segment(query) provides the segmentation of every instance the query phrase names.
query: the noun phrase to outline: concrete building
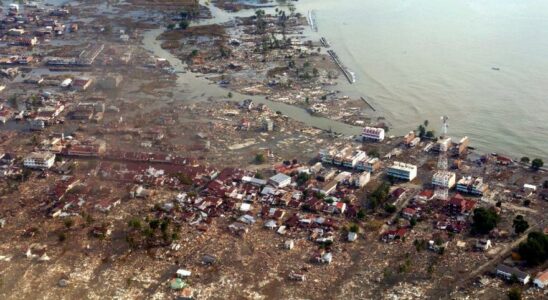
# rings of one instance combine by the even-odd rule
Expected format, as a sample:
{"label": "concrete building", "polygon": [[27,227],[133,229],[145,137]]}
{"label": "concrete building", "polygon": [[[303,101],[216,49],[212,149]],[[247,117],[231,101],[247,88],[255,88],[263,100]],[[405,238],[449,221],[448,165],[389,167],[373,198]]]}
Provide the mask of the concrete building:
{"label": "concrete building", "polygon": [[274,186],[274,187],[281,188],[288,186],[290,183],[291,185],[291,177],[286,175],[282,173],[279,173],[269,178],[268,183]]}
{"label": "concrete building", "polygon": [[355,166],[355,169],[361,171],[366,171],[370,173],[373,173],[379,169],[381,164],[379,159],[378,158],[370,157],[366,157],[363,159],[358,161]]}
{"label": "concrete building", "polygon": [[415,132],[413,131],[411,131],[405,135],[403,139],[403,143],[408,146],[410,146],[410,144],[416,137]]}
{"label": "concrete building", "polygon": [[34,152],[25,157],[24,160],[24,166],[28,168],[43,169],[48,169],[52,167],[55,161],[55,154],[48,152]]}
{"label": "concrete building", "polygon": [[466,152],[468,148],[469,144],[469,138],[466,136],[459,140],[459,142],[455,143],[452,149],[453,154],[456,155],[460,155]]}
{"label": "concrete building", "polygon": [[348,146],[343,148],[334,156],[333,160],[333,164],[338,166],[342,166],[343,164],[344,159],[352,153],[352,148]]}
{"label": "concrete building", "polygon": [[273,121],[269,118],[265,118],[264,120],[263,118],[263,129],[268,132],[269,132],[273,131],[274,127],[274,125]]}
{"label": "concrete building", "polygon": [[433,148],[434,151],[439,152],[446,152],[451,148],[452,142],[451,138],[447,137],[445,138],[440,138],[436,143]]}
{"label": "concrete building", "polygon": [[370,180],[370,172],[364,171],[364,172],[357,174],[353,174],[351,178],[349,180],[350,184],[355,187],[360,188],[364,187]]}
{"label": "concrete building", "polygon": [[506,280],[512,280],[512,278],[516,278],[519,282],[525,285],[526,284],[530,281],[530,275],[516,268],[508,266],[504,264],[499,264],[496,269],[496,274]]}
{"label": "concrete building", "polygon": [[389,167],[387,171],[387,175],[391,177],[408,181],[412,181],[417,175],[417,166],[415,165],[395,161],[392,166]]}
{"label": "concrete building", "polygon": [[362,135],[363,141],[368,140],[379,141],[379,142],[384,140],[385,136],[385,131],[383,128],[369,127],[365,127],[363,130]]}
{"label": "concrete building", "polygon": [[320,150],[319,155],[321,161],[325,163],[332,164],[334,158],[337,153],[337,150],[334,148],[329,147],[331,148],[325,148]]}
{"label": "concrete building", "polygon": [[480,177],[474,178],[476,177],[462,177],[457,183],[456,189],[458,192],[467,193],[473,195],[479,196],[483,196],[484,194],[488,189],[488,184],[484,183],[482,178]]}
{"label": "concrete building", "polygon": [[351,154],[344,157],[342,165],[345,167],[350,168],[354,168],[359,161],[366,158],[367,156],[365,152],[361,150],[356,150],[351,153]]}
{"label": "concrete building", "polygon": [[435,173],[432,178],[432,185],[451,189],[455,184],[456,182],[456,174],[453,172],[446,171],[440,170]]}

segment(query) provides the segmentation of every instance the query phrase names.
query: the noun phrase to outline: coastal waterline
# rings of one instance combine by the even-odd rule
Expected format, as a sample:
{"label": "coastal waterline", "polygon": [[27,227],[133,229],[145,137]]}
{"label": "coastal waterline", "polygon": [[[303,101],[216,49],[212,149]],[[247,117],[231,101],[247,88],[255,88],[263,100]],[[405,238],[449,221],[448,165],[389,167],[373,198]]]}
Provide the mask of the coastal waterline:
{"label": "coastal waterline", "polygon": [[[459,15],[476,11],[471,3],[478,5],[496,6],[494,1],[467,1],[445,0],[435,5],[427,1],[415,0],[386,1],[370,0],[347,0],[335,3],[330,0],[302,0],[297,3],[297,11],[304,14],[314,9],[320,31],[305,30],[305,36],[315,40],[324,35],[341,59],[357,76],[357,82],[353,86],[343,81],[336,88],[353,97],[366,96],[382,116],[386,116],[393,126],[392,133],[403,134],[413,129],[425,119],[429,119],[431,128],[438,131],[438,118],[444,114],[450,116],[450,135],[457,136],[469,135],[472,139],[473,145],[482,151],[506,153],[514,156],[527,155],[546,158],[548,151],[547,121],[548,113],[543,88],[548,85],[540,70],[548,68],[545,61],[540,62],[538,54],[526,62],[504,60],[509,50],[497,49],[497,45],[481,48],[487,41],[503,39],[490,31],[490,27],[483,31],[483,37],[493,34],[493,38],[478,41],[477,33],[467,37],[453,37],[450,33],[443,39],[437,36],[443,33],[444,16],[452,26],[446,26],[462,35],[474,29],[460,24],[465,23],[474,16],[459,21]],[[271,108],[312,126],[348,134],[359,134],[359,128],[323,118],[312,117],[300,108],[266,100],[262,97],[249,97],[235,93],[235,99],[252,98],[258,102],[267,103]],[[185,100],[190,96],[204,99],[209,96],[224,97],[229,91],[213,85],[203,78],[198,78],[193,74],[180,74],[178,83],[186,91],[178,96]],[[214,19],[203,21],[199,23],[216,23],[229,21],[236,16],[249,16],[252,10],[230,13],[210,6]],[[179,60],[157,45],[151,48],[152,39],[162,31],[146,33],[145,47],[160,56],[168,58],[173,65],[181,64]],[[427,15],[435,14],[432,21],[412,20],[418,14],[423,18]],[[447,15],[435,13],[450,10],[455,6],[462,10]],[[422,27],[437,21],[441,24],[428,31]],[[452,48],[451,56],[445,57],[448,48]],[[522,68],[537,65],[539,70]],[[412,33],[414,26],[424,30]],[[548,22],[546,18],[539,18],[537,22]],[[467,44],[476,45],[467,52]],[[407,23],[417,23],[422,26],[415,25],[407,27]],[[504,0],[502,2],[514,3],[516,1]],[[548,48],[545,42],[540,49]],[[519,51],[509,53],[519,55]],[[539,49],[530,52],[540,53]]]}
{"label": "coastal waterline", "polygon": [[[229,90],[222,88],[203,77],[190,72],[186,72],[185,64],[178,58],[173,55],[168,51],[161,48],[161,42],[156,39],[165,29],[156,29],[144,32],[143,42],[144,48],[151,52],[155,55],[167,59],[177,74],[177,83],[176,87],[169,91],[173,93],[173,98],[188,101],[200,101],[205,100],[210,97],[223,98],[228,95]],[[361,128],[336,121],[311,115],[304,109],[286,104],[267,100],[264,96],[253,96],[243,95],[233,92],[233,100],[253,99],[255,102],[267,104],[273,111],[278,111],[291,118],[302,122],[310,126],[325,130],[329,130],[347,135],[356,135],[361,132]]]}
{"label": "coastal waterline", "polygon": [[548,2],[536,0],[352,0],[337,1],[329,0],[301,0],[296,5],[301,13],[314,10],[319,32],[306,32],[310,38],[326,37],[343,62],[356,74],[357,80],[354,85],[341,83],[338,88],[350,96],[366,96],[394,127],[392,133],[402,134],[414,128],[425,119],[429,119],[431,128],[439,132],[440,115],[449,115],[449,134],[453,136],[470,135],[474,146],[483,151],[505,153],[515,156],[528,155],[534,157],[548,158],[548,78],[548,61],[545,57],[548,49]]}

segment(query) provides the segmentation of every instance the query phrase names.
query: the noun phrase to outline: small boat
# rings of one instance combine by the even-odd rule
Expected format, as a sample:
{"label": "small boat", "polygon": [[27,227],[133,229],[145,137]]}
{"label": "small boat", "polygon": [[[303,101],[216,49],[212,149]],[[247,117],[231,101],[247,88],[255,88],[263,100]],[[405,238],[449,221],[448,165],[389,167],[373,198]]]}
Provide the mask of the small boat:
{"label": "small boat", "polygon": [[499,71],[500,71],[500,68],[496,67],[492,67],[492,70]]}

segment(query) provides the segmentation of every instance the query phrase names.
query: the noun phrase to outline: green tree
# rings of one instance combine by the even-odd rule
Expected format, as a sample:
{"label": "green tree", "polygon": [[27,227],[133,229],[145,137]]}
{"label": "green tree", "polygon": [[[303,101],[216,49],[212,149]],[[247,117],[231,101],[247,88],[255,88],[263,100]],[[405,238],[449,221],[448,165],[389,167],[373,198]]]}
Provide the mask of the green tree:
{"label": "green tree", "polygon": [[520,234],[526,231],[529,227],[529,225],[522,215],[517,215],[513,221],[513,227],[516,234]]}
{"label": "green tree", "polygon": [[310,179],[310,175],[306,173],[302,172],[298,174],[296,179],[296,183],[300,186],[306,183]]}
{"label": "green tree", "polygon": [[472,233],[479,234],[488,234],[491,230],[495,228],[500,218],[496,212],[492,209],[480,208],[474,209],[472,228]]}
{"label": "green tree", "polygon": [[262,164],[266,162],[266,158],[265,158],[264,154],[260,153],[258,155],[257,153],[254,160],[256,164]]}
{"label": "green tree", "polygon": [[160,225],[160,221],[158,219],[154,219],[149,222],[149,226],[152,230],[156,230],[159,226]]}
{"label": "green tree", "polygon": [[190,25],[189,21],[186,20],[182,20],[179,24],[179,28],[183,30],[187,29],[189,26]]}
{"label": "green tree", "polygon": [[391,214],[395,213],[397,209],[395,205],[389,204],[385,204],[384,208],[387,213]]}
{"label": "green tree", "polygon": [[411,228],[415,227],[417,223],[417,219],[413,217],[414,218],[411,218],[410,222],[410,226]]}
{"label": "green tree", "polygon": [[529,164],[530,160],[530,158],[525,156],[520,159],[520,160],[522,163]]}
{"label": "green tree", "polygon": [[521,289],[517,288],[518,287],[513,287],[508,291],[507,296],[509,300],[521,300],[522,298],[522,293]]}
{"label": "green tree", "polygon": [[520,255],[529,265],[534,266],[544,263],[548,258],[548,236],[541,232],[534,231],[529,233],[526,241],[521,243],[518,248],[518,252]]}
{"label": "green tree", "polygon": [[428,127],[429,123],[429,120],[424,120],[423,124],[425,128]]}
{"label": "green tree", "polygon": [[369,206],[373,209],[375,209],[378,205],[383,203],[387,199],[389,194],[390,184],[389,182],[383,181],[369,196]]}
{"label": "green tree", "polygon": [[533,170],[537,171],[541,168],[542,168],[544,164],[543,160],[539,158],[534,158],[531,163],[531,168],[532,166]]}
{"label": "green tree", "polygon": [[229,97],[227,98],[232,98],[233,96],[232,92],[229,92],[227,96]]}
{"label": "green tree", "polygon": [[175,24],[171,23],[167,25],[167,29],[170,30],[176,29],[175,28]]}
{"label": "green tree", "polygon": [[160,228],[161,232],[165,235],[167,235],[168,230],[170,222],[170,220],[168,219],[164,219],[160,224]]}
{"label": "green tree", "polygon": [[421,125],[419,125],[417,129],[418,133],[418,135],[421,139],[422,138],[426,135],[426,130],[425,125],[424,127],[421,123]]}
{"label": "green tree", "polygon": [[435,132],[434,130],[430,130],[426,132],[425,136],[428,138],[434,138],[435,136]]}
{"label": "green tree", "polygon": [[545,180],[543,184],[543,188],[548,189],[548,180]]}

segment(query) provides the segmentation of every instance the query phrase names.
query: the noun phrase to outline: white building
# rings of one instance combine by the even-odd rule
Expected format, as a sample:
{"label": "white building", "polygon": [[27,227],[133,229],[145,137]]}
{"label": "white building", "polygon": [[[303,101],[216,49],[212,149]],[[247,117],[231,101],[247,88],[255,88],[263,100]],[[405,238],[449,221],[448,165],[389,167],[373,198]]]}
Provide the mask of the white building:
{"label": "white building", "polygon": [[365,186],[370,180],[370,172],[364,171],[364,172],[357,174],[353,174],[351,178],[350,179],[350,184],[358,188],[361,188]]}
{"label": "white building", "polygon": [[325,149],[321,149],[319,153],[320,159],[321,161],[325,163],[332,164],[334,158],[337,153],[337,150],[334,148],[323,148]]}
{"label": "white building", "polygon": [[451,189],[455,184],[456,182],[456,174],[453,172],[445,171],[441,170],[443,171],[438,171],[433,175],[432,180],[432,185]]}
{"label": "white building", "polygon": [[497,276],[501,277],[509,281],[515,278],[521,283],[525,285],[526,284],[530,281],[530,275],[516,268],[508,266],[504,264],[499,264],[496,269],[496,272]]}
{"label": "white building", "polygon": [[395,161],[392,166],[388,167],[387,174],[388,176],[408,181],[412,181],[417,175],[417,166],[415,165]]}
{"label": "white building", "polygon": [[382,128],[370,127],[366,127],[363,129],[362,136],[363,140],[383,141],[385,137],[385,130]]}
{"label": "white building", "polygon": [[24,162],[24,166],[28,168],[43,169],[48,169],[53,166],[53,165],[55,161],[55,154],[48,152],[34,152],[25,157]]}
{"label": "white building", "polygon": [[355,166],[356,170],[362,171],[366,171],[372,173],[376,172],[380,167],[380,161],[378,158],[374,157],[366,157],[366,158],[359,160]]}
{"label": "white building", "polygon": [[464,177],[460,179],[457,183],[456,190],[459,192],[466,193],[478,196],[483,196],[483,195],[488,189],[488,184],[483,182],[483,178],[479,177],[475,178],[476,177],[472,177],[468,176],[470,177]]}
{"label": "white building", "polygon": [[290,183],[291,185],[291,177],[286,175],[282,173],[278,173],[270,178],[267,182],[277,188],[282,188],[288,186]]}
{"label": "white building", "polygon": [[352,153],[352,148],[350,147],[345,147],[336,153],[336,154],[333,159],[333,164],[338,166],[342,166],[343,164],[344,159]]}
{"label": "white building", "polygon": [[365,152],[361,150],[356,150],[349,155],[344,158],[343,162],[343,166],[349,168],[354,168],[359,161],[365,159],[367,156]]}
{"label": "white building", "polygon": [[452,142],[451,138],[447,137],[445,138],[440,138],[436,143],[434,147],[434,150],[440,152],[447,152],[450,148],[452,144]]}

